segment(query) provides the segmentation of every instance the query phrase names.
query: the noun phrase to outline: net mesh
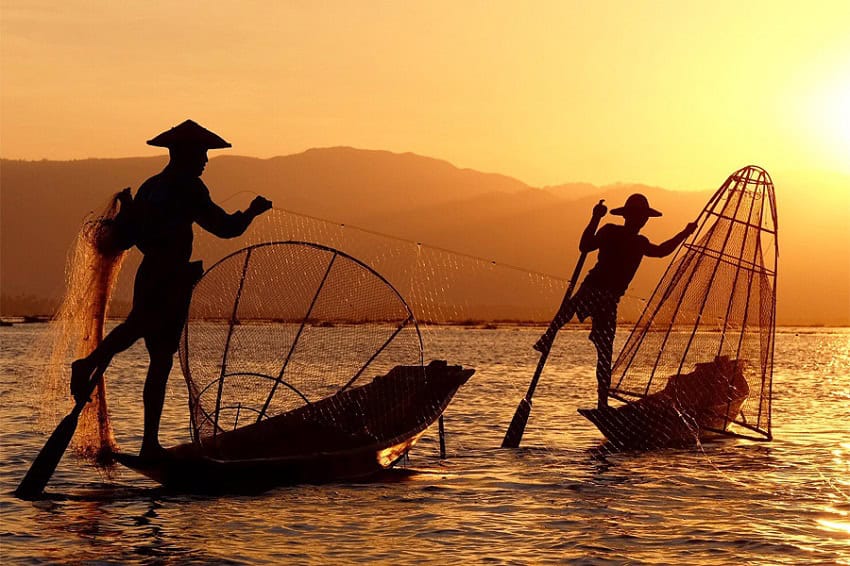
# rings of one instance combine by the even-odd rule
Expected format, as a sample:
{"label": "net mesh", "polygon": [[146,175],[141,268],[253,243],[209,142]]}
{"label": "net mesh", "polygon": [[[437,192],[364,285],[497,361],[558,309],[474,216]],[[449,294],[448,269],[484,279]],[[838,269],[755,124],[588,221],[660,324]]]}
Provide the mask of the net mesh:
{"label": "net mesh", "polygon": [[[282,415],[370,383],[376,376],[387,376],[395,366],[411,366],[410,372],[383,379],[378,402],[385,410],[414,391],[410,381],[424,380],[422,340],[412,312],[397,291],[374,270],[350,256],[329,247],[305,242],[286,241],[252,245],[228,256],[210,268],[194,289],[190,311],[180,350],[181,365],[189,387],[193,429],[196,441],[203,443],[223,432]],[[339,403],[327,418],[345,428],[344,413],[352,407]],[[433,420],[439,413],[425,411],[421,418]]]}
{"label": "net mesh", "polygon": [[[52,425],[56,412],[64,410],[69,396],[68,368],[71,360],[88,355],[99,345],[103,337],[105,320],[108,314],[110,303],[126,254],[124,250],[113,245],[115,220],[120,210],[119,192],[115,194],[101,211],[86,218],[69,252],[65,273],[66,282],[64,295],[54,315],[51,327],[49,351],[43,377],[48,385],[45,389],[48,399],[43,414]],[[82,411],[74,438],[74,447],[78,454],[97,463],[108,462],[109,455],[117,449],[109,417],[106,394],[108,371],[94,390],[91,401]]]}
{"label": "net mesh", "polygon": [[[430,339],[429,329],[448,324],[480,325],[488,323],[541,324],[551,319],[563,297],[569,274],[578,255],[577,242],[582,226],[576,226],[572,234],[556,244],[563,252],[563,273],[550,273],[504,263],[492,258],[424,243],[279,208],[275,208],[255,220],[244,236],[236,240],[220,240],[200,230],[196,232],[195,257],[210,265],[222,257],[243,247],[269,242],[294,241],[308,242],[336,249],[366,264],[390,283],[406,301],[421,329],[427,358],[446,357]],[[621,299],[617,319],[623,323],[635,323],[646,301],[637,293],[628,293]],[[255,193],[241,193],[221,201],[228,210],[245,208]]]}
{"label": "net mesh", "polygon": [[634,327],[613,367],[612,394],[626,401],[636,400],[659,411],[672,411],[693,429],[725,431],[732,422],[745,433],[769,438],[771,434],[770,409],[775,321],[777,238],[776,210],[773,184],[767,172],[758,167],[748,166],[731,174],[702,211],[698,231],[681,248],[659,283]]}

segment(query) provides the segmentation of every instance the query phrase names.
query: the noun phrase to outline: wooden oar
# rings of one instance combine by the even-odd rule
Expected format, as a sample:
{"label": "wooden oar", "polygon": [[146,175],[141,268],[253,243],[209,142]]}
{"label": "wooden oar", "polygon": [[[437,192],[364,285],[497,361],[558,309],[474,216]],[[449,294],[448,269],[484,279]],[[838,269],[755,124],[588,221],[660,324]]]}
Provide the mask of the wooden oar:
{"label": "wooden oar", "polygon": [[[502,442],[501,448],[517,448],[520,443],[530,415],[533,395],[551,349],[551,345],[541,353],[539,361],[525,397],[520,401]],[[582,252],[577,262],[559,311],[570,300],[576,283],[581,273],[586,257],[586,252]],[[600,205],[604,201],[600,200]]]}
{"label": "wooden oar", "polygon": [[72,410],[60,423],[48,439],[14,493],[16,497],[26,500],[32,500],[41,495],[46,485],[52,476],[58,464],[65,452],[77,428],[79,417],[105,370],[105,368],[97,370],[90,380],[86,397],[82,400],[77,402]]}

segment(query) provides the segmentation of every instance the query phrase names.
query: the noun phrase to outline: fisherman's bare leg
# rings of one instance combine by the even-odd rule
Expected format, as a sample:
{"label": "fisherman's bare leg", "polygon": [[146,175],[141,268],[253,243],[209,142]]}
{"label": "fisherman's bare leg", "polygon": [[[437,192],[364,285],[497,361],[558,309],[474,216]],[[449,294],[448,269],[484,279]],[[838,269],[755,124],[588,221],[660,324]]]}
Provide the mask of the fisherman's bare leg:
{"label": "fisherman's bare leg", "polygon": [[173,355],[170,351],[151,347],[148,342],[150,357],[150,364],[143,391],[144,411],[144,431],[143,440],[139,456],[146,457],[160,457],[164,451],[158,440],[158,435],[165,398],[168,377],[173,364]]}
{"label": "fisherman's bare leg", "polygon": [[613,348],[616,326],[616,313],[613,317],[603,316],[594,317],[590,339],[597,349],[597,365],[596,370],[598,401],[598,408],[602,409],[608,407],[608,393],[611,383]]}
{"label": "fisherman's bare leg", "polygon": [[135,343],[141,336],[140,326],[135,319],[131,317],[116,327],[106,336],[98,347],[87,356],[74,361],[71,365],[71,393],[78,400],[88,395],[88,384],[96,369],[105,369],[115,355],[127,349]]}
{"label": "fisherman's bare leg", "polygon": [[597,366],[596,370],[598,397],[598,408],[605,408],[608,404],[608,391],[610,387],[611,380],[612,348],[601,348],[597,345]]}
{"label": "fisherman's bare leg", "polygon": [[551,347],[557,333],[576,313],[570,302],[563,302],[555,316],[550,323],[547,329],[533,346],[535,350],[542,353],[548,351]]}

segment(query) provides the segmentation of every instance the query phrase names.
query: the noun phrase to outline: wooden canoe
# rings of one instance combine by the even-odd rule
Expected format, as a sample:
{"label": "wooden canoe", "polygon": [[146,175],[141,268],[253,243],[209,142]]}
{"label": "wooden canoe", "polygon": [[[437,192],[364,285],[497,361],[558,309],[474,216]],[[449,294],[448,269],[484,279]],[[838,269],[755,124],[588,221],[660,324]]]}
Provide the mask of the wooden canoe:
{"label": "wooden canoe", "polygon": [[274,486],[301,483],[320,483],[365,478],[390,467],[409,451],[429,427],[443,412],[460,386],[475,372],[460,366],[448,366],[445,361],[433,361],[427,366],[396,366],[387,375],[376,377],[370,382],[280,415],[194,442],[168,448],[162,459],[150,460],[122,453],[114,454],[118,462],[172,489],[194,492],[231,492],[260,491]]}
{"label": "wooden canoe", "polygon": [[731,422],[735,421],[749,393],[749,388],[743,373],[743,362],[718,356],[713,362],[697,363],[694,372],[670,377],[663,390],[620,406],[601,409],[579,409],[578,413],[592,422],[615,449],[638,450],[691,445],[698,441],[723,433]]}

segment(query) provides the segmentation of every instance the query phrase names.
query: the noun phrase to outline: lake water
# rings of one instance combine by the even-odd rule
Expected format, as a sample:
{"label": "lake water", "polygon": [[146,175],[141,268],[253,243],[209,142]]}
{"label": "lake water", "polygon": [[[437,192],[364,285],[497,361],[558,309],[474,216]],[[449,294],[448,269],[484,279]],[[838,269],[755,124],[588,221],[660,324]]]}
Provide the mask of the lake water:
{"label": "lake water", "polygon": [[[538,359],[530,347],[540,332],[532,328],[467,329],[459,328],[429,329],[427,339],[452,362],[478,370],[446,412],[448,459],[439,460],[436,431],[430,431],[413,450],[402,471],[373,482],[283,487],[256,496],[191,496],[168,493],[129,470],[117,470],[108,478],[69,451],[48,487],[45,500],[23,502],[10,495],[53,427],[37,426],[33,415],[42,398],[31,346],[44,336],[46,324],[29,324],[0,329],[0,429],[3,441],[0,462],[0,555],[5,563],[414,563],[763,564],[850,564],[850,329],[782,329],[776,340],[773,417],[775,439],[769,443],[728,438],[693,448],[612,454],[599,450],[601,434],[575,410],[595,403],[594,352],[583,330],[566,330],[560,335],[534,399],[534,405],[521,450],[499,449],[502,437]],[[141,430],[141,393],[146,357],[138,346],[116,358],[110,377],[110,405],[118,442],[127,452],[138,450]],[[161,437],[166,445],[188,438],[186,395],[179,369],[173,370]],[[56,408],[55,423],[70,409],[70,404]]]}

